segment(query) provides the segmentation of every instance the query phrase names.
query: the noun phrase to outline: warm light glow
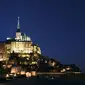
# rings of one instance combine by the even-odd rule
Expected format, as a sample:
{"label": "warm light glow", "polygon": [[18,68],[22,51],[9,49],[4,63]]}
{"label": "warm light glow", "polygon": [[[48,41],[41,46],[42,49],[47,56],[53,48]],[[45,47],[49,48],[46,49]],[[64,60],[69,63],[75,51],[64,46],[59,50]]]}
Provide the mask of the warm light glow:
{"label": "warm light glow", "polygon": [[52,65],[53,67],[55,64],[55,62],[53,62]]}
{"label": "warm light glow", "polygon": [[65,72],[67,70],[63,69],[62,68],[61,72]]}
{"label": "warm light glow", "polygon": [[18,71],[19,70],[15,67],[14,66],[11,70],[11,73],[17,73]]}
{"label": "warm light glow", "polygon": [[31,41],[30,43],[28,42],[11,42],[11,54],[14,50],[15,53],[32,53],[33,51],[33,47],[31,45],[29,48],[29,44],[31,44]]}
{"label": "warm light glow", "polygon": [[26,72],[26,77],[31,77],[31,73],[30,72]]}
{"label": "warm light glow", "polygon": [[25,75],[25,71],[21,71],[21,75]]}
{"label": "warm light glow", "polygon": [[70,70],[72,68],[69,67],[67,68],[66,69],[66,70]]}
{"label": "warm light glow", "polygon": [[3,61],[3,58],[1,58],[0,61]]}
{"label": "warm light glow", "polygon": [[14,74],[8,74],[12,76]]}
{"label": "warm light glow", "polygon": [[[6,39],[6,43],[5,41],[1,46],[0,51],[1,55],[0,53],[0,61],[3,61],[9,59],[10,53],[14,53],[12,52],[17,53],[21,56],[19,57],[27,57],[28,56],[29,58],[32,52],[35,56],[39,56],[37,55],[42,53],[41,52],[40,48],[37,44],[33,44],[33,43],[31,39],[31,38],[24,33],[23,34],[20,30],[20,28],[19,19],[18,21],[16,33],[16,37],[14,38],[7,37]],[[33,64],[36,64],[36,62],[34,63],[33,61]],[[3,48],[2,46],[3,44]]]}
{"label": "warm light glow", "polygon": [[11,68],[12,65],[7,65],[7,68]]}
{"label": "warm light glow", "polygon": [[30,64],[37,64],[37,62],[33,62]]}
{"label": "warm light glow", "polygon": [[15,77],[18,75],[14,74],[14,78]]}
{"label": "warm light glow", "polygon": [[6,69],[6,65],[3,65],[3,68]]}
{"label": "warm light glow", "polygon": [[8,79],[9,75],[9,74],[7,74],[6,76]]}
{"label": "warm light glow", "polygon": [[36,76],[36,74],[37,76],[36,71],[32,71],[31,74],[32,76]]}

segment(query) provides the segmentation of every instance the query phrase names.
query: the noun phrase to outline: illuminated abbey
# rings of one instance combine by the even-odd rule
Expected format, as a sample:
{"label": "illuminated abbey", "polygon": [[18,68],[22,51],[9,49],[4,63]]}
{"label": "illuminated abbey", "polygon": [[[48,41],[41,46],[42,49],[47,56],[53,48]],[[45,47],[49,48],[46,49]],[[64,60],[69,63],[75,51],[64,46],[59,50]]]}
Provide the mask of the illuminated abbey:
{"label": "illuminated abbey", "polygon": [[6,41],[0,42],[0,61],[2,61],[8,59],[11,53],[13,53],[13,52],[18,54],[18,56],[23,57],[28,57],[29,59],[31,53],[32,54],[36,57],[37,55],[41,54],[41,52],[40,47],[36,44],[33,43],[30,37],[26,35],[26,34],[21,32],[20,29],[19,17],[18,16],[18,21],[16,33],[16,37],[14,38],[7,38]]}

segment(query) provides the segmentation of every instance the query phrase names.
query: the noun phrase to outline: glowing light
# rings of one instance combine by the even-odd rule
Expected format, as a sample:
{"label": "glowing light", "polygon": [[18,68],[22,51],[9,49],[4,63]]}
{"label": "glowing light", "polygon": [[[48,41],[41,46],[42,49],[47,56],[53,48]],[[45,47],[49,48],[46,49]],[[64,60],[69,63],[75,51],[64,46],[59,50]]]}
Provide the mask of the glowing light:
{"label": "glowing light", "polygon": [[1,58],[0,61],[3,61],[3,58]]}
{"label": "glowing light", "polygon": [[31,77],[31,73],[30,72],[26,72],[26,77]]}
{"label": "glowing light", "polygon": [[55,64],[55,62],[53,62],[52,65],[53,67]]}
{"label": "glowing light", "polygon": [[66,70],[70,70],[72,68],[67,67],[69,68],[66,68]]}
{"label": "glowing light", "polygon": [[67,70],[63,69],[62,68],[61,72],[65,72]]}
{"label": "glowing light", "polygon": [[36,76],[36,74],[37,76],[36,71],[32,71],[31,74],[32,76]]}
{"label": "glowing light", "polygon": [[30,64],[37,64],[37,62],[33,62]]}
{"label": "glowing light", "polygon": [[9,40],[12,39],[8,37],[5,39]]}
{"label": "glowing light", "polygon": [[46,63],[47,63],[46,59],[45,62]]}
{"label": "glowing light", "polygon": [[18,75],[14,74],[14,78],[15,77]]}
{"label": "glowing light", "polygon": [[11,73],[17,73],[18,71],[19,70],[15,67],[14,66],[11,70]]}
{"label": "glowing light", "polygon": [[21,71],[21,75],[25,75],[25,71]]}
{"label": "glowing light", "polygon": [[12,65],[7,65],[8,68],[11,68]]}
{"label": "glowing light", "polygon": [[7,74],[6,76],[8,79],[9,75],[9,74]]}

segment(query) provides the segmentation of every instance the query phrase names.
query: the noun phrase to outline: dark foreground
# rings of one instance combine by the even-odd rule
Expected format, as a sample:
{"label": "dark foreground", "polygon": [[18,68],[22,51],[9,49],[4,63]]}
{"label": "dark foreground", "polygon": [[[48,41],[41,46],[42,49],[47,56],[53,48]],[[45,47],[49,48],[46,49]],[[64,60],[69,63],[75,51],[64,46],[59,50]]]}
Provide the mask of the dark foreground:
{"label": "dark foreground", "polygon": [[65,77],[60,77],[56,78],[52,77],[33,77],[28,79],[26,78],[21,78],[19,79],[20,78],[16,79],[16,78],[12,80],[3,80],[3,83],[1,80],[0,85],[85,85],[85,76],[63,76]]}

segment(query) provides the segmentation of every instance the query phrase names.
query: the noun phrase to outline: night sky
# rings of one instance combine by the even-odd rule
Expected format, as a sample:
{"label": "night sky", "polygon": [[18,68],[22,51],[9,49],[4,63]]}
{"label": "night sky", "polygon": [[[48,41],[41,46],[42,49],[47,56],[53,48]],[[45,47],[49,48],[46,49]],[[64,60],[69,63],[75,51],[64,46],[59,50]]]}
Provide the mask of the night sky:
{"label": "night sky", "polygon": [[5,40],[6,37],[15,37],[16,28],[17,24],[17,19],[18,15],[20,17],[20,21],[21,31],[26,33],[29,37],[30,36],[33,42],[38,44],[41,48],[43,54],[50,57],[55,58],[61,61],[61,63],[65,64],[69,64],[73,63],[80,67],[84,70],[85,66],[85,0],[0,0],[0,39],[1,41]]}

